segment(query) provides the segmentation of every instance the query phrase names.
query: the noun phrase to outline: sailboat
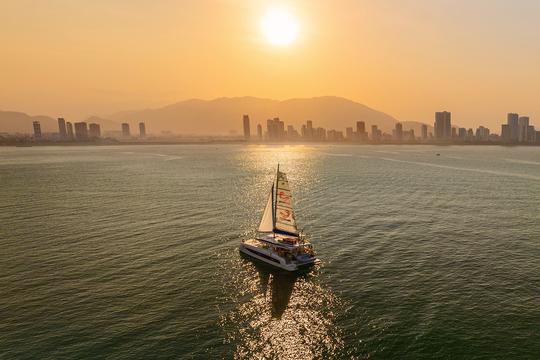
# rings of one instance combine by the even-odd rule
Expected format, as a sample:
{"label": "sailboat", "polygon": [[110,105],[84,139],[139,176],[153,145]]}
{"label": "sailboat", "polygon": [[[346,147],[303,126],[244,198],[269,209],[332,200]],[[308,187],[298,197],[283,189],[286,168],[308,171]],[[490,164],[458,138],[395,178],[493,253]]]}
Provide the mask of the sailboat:
{"label": "sailboat", "polygon": [[258,229],[256,238],[243,240],[240,245],[239,250],[243,253],[275,267],[289,271],[295,271],[318,262],[312,245],[298,229],[295,218],[293,209],[292,196],[286,174],[280,171],[278,166],[276,178],[272,185]]}

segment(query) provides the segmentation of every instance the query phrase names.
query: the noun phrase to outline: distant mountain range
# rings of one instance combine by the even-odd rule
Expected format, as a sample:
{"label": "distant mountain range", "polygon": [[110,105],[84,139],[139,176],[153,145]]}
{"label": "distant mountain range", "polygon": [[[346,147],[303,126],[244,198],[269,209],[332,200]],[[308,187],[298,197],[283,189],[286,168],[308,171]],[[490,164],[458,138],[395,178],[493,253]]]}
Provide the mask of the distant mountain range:
{"label": "distant mountain range", "polygon": [[[182,101],[161,108],[122,112],[103,117],[91,117],[84,121],[99,123],[104,130],[119,130],[122,122],[130,123],[134,132],[139,121],[146,122],[147,132],[157,134],[164,130],[180,134],[206,134],[210,135],[242,133],[242,114],[249,114],[251,121],[252,132],[255,132],[256,124],[260,124],[265,128],[267,119],[277,117],[298,129],[308,120],[312,120],[315,127],[343,130],[347,127],[355,127],[356,121],[365,121],[367,131],[371,125],[377,125],[384,131],[391,131],[398,120],[389,115],[348,99],[330,96],[292,99],[280,101],[251,97],[219,98],[212,100],[204,100],[194,99]],[[31,133],[33,120],[41,121],[42,131],[57,132],[57,120],[47,116],[30,116],[21,112],[0,111],[0,132],[12,132]],[[403,122],[405,129],[412,128],[419,132],[421,123],[413,122]]]}
{"label": "distant mountain range", "polygon": [[[47,116],[41,115],[35,116],[31,116],[25,113],[9,111],[0,111],[0,132],[15,133],[33,133],[32,121],[39,121],[41,126],[42,132],[58,132],[58,124],[57,119]],[[121,126],[114,121],[93,116],[85,120],[89,123],[93,122],[95,123],[99,123],[104,130],[118,130]],[[70,119],[66,119],[66,121],[70,121]],[[72,120],[71,120],[73,122],[77,122]]]}

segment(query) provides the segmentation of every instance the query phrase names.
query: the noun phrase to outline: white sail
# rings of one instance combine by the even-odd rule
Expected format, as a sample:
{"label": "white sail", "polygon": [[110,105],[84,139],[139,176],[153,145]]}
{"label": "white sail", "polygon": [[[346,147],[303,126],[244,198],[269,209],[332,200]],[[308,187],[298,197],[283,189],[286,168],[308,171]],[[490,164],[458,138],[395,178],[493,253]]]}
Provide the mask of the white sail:
{"label": "white sail", "polygon": [[292,202],[292,193],[291,193],[286,175],[278,170],[277,175],[277,180],[275,198],[275,228],[276,230],[288,233],[292,235],[298,235],[298,231],[294,214]]}
{"label": "white sail", "polygon": [[260,224],[258,230],[260,232],[272,232],[273,230],[273,202],[272,204],[273,196],[273,187],[272,185],[272,189],[269,194],[268,198]]}

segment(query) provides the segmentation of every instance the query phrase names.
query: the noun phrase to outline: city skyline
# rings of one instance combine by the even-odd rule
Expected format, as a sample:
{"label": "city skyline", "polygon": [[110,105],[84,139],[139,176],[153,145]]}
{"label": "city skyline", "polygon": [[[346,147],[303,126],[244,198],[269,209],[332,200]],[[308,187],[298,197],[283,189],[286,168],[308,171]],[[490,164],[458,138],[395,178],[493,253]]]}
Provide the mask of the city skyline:
{"label": "city skyline", "polygon": [[[241,112],[248,113],[252,119],[262,119],[278,114],[290,124],[300,127],[301,123],[307,119],[318,122],[324,127],[344,130],[359,119],[366,121],[367,126],[376,125],[384,131],[390,131],[396,122],[402,123],[405,128],[414,128],[417,134],[421,133],[421,125],[425,124],[431,127],[436,127],[437,119],[425,119],[417,121],[403,121],[382,112],[344,98],[332,97],[293,99],[284,102],[248,97],[241,98],[219,98],[211,101],[195,100],[183,101],[160,109],[149,109],[139,112],[122,112],[110,118],[94,116],[83,119],[69,119],[72,123],[77,122],[98,123],[104,132],[115,131],[123,122],[138,128],[138,122],[144,122],[150,125],[155,133],[169,133],[185,135],[233,135],[244,130],[238,128],[236,119]],[[57,131],[56,118],[44,116],[32,116],[22,113],[0,111],[0,133],[30,133],[28,125],[35,120],[40,120],[43,132],[53,132]],[[501,134],[500,124],[507,118],[507,112],[498,115],[494,126],[490,126],[488,121],[477,121],[473,127],[464,126],[461,118],[452,111],[453,127],[457,127],[453,135],[450,128],[446,129],[445,137],[456,135],[459,127],[471,128],[475,129],[480,126],[492,129],[492,132]],[[442,115],[446,112],[435,111]],[[535,119],[527,114],[527,118]]]}
{"label": "city skyline", "polygon": [[384,132],[375,125],[371,125],[371,132],[366,131],[366,123],[362,121],[356,121],[356,128],[348,127],[344,131],[314,126],[313,121],[309,120],[302,124],[299,132],[291,125],[287,125],[278,117],[271,118],[266,120],[266,131],[263,131],[262,124],[258,123],[256,137],[252,137],[250,131],[251,125],[249,115],[244,114],[242,120],[244,141],[272,142],[277,141],[299,141],[368,143],[416,144],[420,143],[439,144],[447,143],[458,144],[476,143],[540,145],[540,131],[535,129],[534,125],[530,125],[528,116],[520,116],[515,113],[507,113],[507,124],[500,124],[500,134],[493,132],[488,128],[481,125],[475,129],[453,126],[451,120],[451,112],[445,111],[435,112],[433,127],[433,132],[429,132],[428,124],[422,124],[420,134],[415,134],[414,129],[404,130],[402,122],[397,122],[390,133]]}
{"label": "city skyline", "polygon": [[[280,141],[352,142],[357,143],[394,143],[398,144],[443,143],[468,144],[466,143],[519,144],[536,145],[540,144],[540,132],[531,124],[529,116],[520,116],[516,113],[507,113],[507,124],[501,124],[500,134],[493,132],[488,128],[481,125],[474,130],[452,125],[450,111],[439,111],[434,114],[433,130],[431,133],[427,124],[421,124],[420,132],[415,134],[414,129],[404,129],[403,123],[397,121],[391,133],[384,132],[375,124],[371,126],[371,132],[366,131],[366,122],[357,120],[354,127],[346,127],[344,131],[313,126],[313,120],[308,120],[301,126],[300,131],[276,117],[266,120],[266,132],[261,123],[256,124],[256,134],[251,134],[251,120],[248,114],[242,115],[243,140],[247,142]],[[66,122],[64,118],[58,118],[58,133],[42,133],[40,121],[33,121],[32,125],[34,141],[48,140],[57,141],[75,141],[82,142],[98,140],[102,138],[100,125],[95,123],[78,122],[74,124],[75,132],[70,122]],[[120,133],[108,132],[103,138],[110,139],[133,139],[129,123],[122,123]],[[145,122],[138,122],[139,131],[138,138],[144,140],[147,136]],[[155,134],[152,140],[159,139]]]}

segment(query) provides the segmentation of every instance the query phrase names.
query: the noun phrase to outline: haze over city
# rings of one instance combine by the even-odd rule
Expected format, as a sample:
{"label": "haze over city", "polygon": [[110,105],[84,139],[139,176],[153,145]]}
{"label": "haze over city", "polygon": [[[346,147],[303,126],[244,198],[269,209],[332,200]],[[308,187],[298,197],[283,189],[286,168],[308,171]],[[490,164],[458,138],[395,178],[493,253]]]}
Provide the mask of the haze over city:
{"label": "haze over city", "polygon": [[[482,125],[498,130],[510,111],[528,115],[533,123],[540,118],[540,71],[537,65],[540,60],[540,2],[520,1],[510,6],[507,1],[342,1],[337,3],[322,1],[269,2],[261,1],[198,1],[194,2],[100,1],[89,2],[61,0],[39,1],[3,1],[0,5],[0,38],[5,56],[0,57],[2,84],[0,88],[0,109],[81,121],[92,115],[108,118],[118,112],[158,108],[191,98],[207,99],[250,96],[280,100],[331,95],[343,97],[390,115],[400,121],[419,121],[433,125],[434,111],[451,110],[453,121],[461,126],[475,128]],[[308,120],[286,118],[281,114],[273,114],[291,122]]]}

